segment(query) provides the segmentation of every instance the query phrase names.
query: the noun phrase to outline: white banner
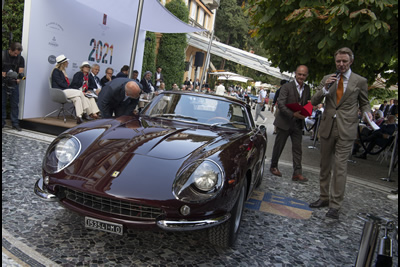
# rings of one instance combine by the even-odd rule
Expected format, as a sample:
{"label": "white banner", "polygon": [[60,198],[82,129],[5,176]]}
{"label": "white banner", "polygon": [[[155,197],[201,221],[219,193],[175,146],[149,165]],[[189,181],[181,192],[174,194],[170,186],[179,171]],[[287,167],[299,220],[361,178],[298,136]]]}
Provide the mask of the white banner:
{"label": "white banner", "polygon": [[[83,61],[87,61],[91,64],[96,63],[100,64],[100,72],[98,76],[102,78],[107,67],[112,67],[115,75],[119,72],[122,66],[130,64],[139,0],[120,0],[116,1],[102,0],[25,0],[23,35],[22,45],[24,49],[22,53],[26,61],[25,72],[27,81],[20,83],[20,119],[42,117],[59,107],[59,105],[51,100],[49,93],[49,78],[52,70],[55,66],[57,55],[64,54],[69,60],[67,73],[71,81],[74,74],[79,71],[79,67]],[[134,68],[140,72],[142,67],[146,30],[151,30],[155,32],[194,32],[203,30],[189,26],[175,17],[156,0],[145,0],[141,26],[139,34]]]}
{"label": "white banner", "polygon": [[[104,76],[106,67],[112,67],[116,75],[123,65],[129,65],[130,55],[133,40],[134,24],[129,25],[111,17],[106,13],[101,13],[76,1],[68,0],[39,0],[29,4],[30,8],[29,21],[29,31],[24,33],[23,45],[27,43],[29,47],[24,47],[23,55],[26,60],[26,73],[25,90],[21,89],[23,105],[23,118],[41,117],[56,109],[59,105],[51,100],[49,93],[49,84],[48,79],[55,64],[55,58],[62,53],[69,59],[69,65],[67,69],[67,73],[71,81],[74,74],[79,71],[79,67],[84,60],[92,64],[97,62],[100,66],[99,78]],[[131,12],[131,19],[135,22],[137,12]]]}

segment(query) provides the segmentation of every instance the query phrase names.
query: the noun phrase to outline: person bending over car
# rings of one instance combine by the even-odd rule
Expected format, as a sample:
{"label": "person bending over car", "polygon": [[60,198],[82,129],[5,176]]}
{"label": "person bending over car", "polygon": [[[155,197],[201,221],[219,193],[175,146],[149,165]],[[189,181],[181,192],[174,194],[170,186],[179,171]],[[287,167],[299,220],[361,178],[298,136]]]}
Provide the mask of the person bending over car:
{"label": "person bending over car", "polygon": [[127,78],[119,78],[111,81],[106,84],[102,89],[99,94],[97,103],[103,118],[111,118],[114,113],[116,117],[124,115],[132,115],[138,103],[139,99],[142,89],[142,85],[134,80]]}

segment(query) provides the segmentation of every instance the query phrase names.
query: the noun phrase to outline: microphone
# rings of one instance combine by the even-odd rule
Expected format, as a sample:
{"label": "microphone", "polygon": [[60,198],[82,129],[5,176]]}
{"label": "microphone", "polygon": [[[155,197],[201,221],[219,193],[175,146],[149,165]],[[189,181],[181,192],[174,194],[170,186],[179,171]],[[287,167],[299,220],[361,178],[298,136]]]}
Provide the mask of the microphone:
{"label": "microphone", "polygon": [[[337,79],[339,77],[341,73],[340,70],[336,70],[335,74],[336,76]],[[328,83],[326,90],[327,90],[332,86],[334,82],[333,82],[329,84]]]}

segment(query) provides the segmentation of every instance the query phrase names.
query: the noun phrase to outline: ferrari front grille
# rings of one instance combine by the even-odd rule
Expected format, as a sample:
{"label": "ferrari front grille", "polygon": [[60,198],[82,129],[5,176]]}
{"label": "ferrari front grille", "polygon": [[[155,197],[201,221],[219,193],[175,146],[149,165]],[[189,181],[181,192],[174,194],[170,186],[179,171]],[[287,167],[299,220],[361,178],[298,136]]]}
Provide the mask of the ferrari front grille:
{"label": "ferrari front grille", "polygon": [[92,209],[106,213],[111,214],[125,216],[132,218],[136,218],[152,220],[156,218],[160,215],[164,214],[161,209],[148,206],[144,205],[134,204],[127,201],[123,201],[104,197],[100,197],[95,195],[85,193],[74,190],[68,188],[62,187],[61,190],[65,195],[67,199],[73,202]]}

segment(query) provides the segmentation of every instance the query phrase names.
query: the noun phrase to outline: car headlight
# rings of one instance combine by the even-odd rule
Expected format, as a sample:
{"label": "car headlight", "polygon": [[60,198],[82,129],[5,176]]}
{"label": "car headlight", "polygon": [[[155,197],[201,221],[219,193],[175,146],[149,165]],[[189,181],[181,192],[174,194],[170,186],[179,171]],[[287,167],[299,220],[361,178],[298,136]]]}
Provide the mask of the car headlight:
{"label": "car headlight", "polygon": [[193,163],[180,172],[180,173],[174,181],[173,190],[175,197],[179,200],[190,203],[197,203],[207,201],[215,197],[223,185],[223,173],[220,166],[212,160],[206,159],[207,160],[197,161]]}
{"label": "car headlight", "polygon": [[59,138],[54,141],[49,147],[43,162],[43,167],[47,172],[51,173],[55,173],[61,171],[72,163],[81,151],[81,143],[76,137],[71,135],[67,135]]}
{"label": "car headlight", "polygon": [[217,183],[218,180],[219,170],[213,163],[206,161],[205,161],[197,167],[197,168],[193,174],[194,182],[194,184],[199,190],[207,192],[213,189]]}

